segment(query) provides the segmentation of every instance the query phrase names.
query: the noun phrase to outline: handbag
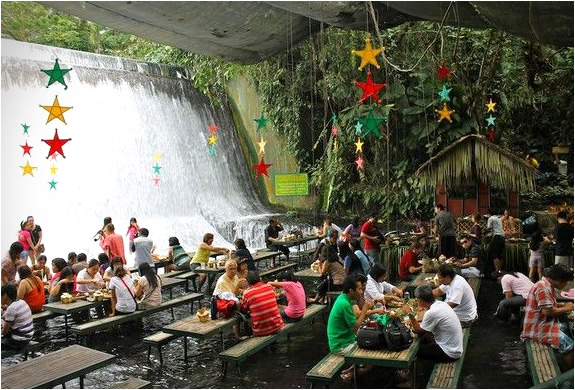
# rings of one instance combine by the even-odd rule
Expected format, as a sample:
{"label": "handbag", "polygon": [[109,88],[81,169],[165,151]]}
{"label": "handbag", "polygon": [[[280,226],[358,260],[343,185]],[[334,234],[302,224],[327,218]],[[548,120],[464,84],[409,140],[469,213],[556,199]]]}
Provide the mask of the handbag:
{"label": "handbag", "polygon": [[124,278],[120,278],[120,279],[132,297],[136,305],[136,309],[134,310],[143,310],[143,309],[136,299],[130,288],[127,285],[123,279]]}
{"label": "handbag", "polygon": [[40,244],[37,249],[37,253],[41,254],[45,252],[45,248],[44,244]]}
{"label": "handbag", "polygon": [[405,349],[409,347],[413,341],[413,337],[409,329],[406,325],[397,319],[394,319],[390,322],[389,322],[381,329],[382,337],[385,343],[387,349],[391,351],[400,351]]}
{"label": "handbag", "polygon": [[238,306],[236,301],[231,299],[228,299],[216,298],[216,302],[217,310],[220,315],[221,316],[225,318],[229,318],[234,315],[235,311],[236,311]]}
{"label": "handbag", "polygon": [[380,327],[376,326],[362,326],[357,333],[356,338],[358,346],[363,349],[376,350],[382,349],[386,347],[385,341]]}

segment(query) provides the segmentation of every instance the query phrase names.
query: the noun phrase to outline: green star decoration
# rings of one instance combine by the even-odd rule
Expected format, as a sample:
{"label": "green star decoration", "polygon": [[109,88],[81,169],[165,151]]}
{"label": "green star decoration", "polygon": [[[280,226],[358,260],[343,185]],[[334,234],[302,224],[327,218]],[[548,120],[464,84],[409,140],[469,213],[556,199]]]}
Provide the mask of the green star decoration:
{"label": "green star decoration", "polygon": [[356,135],[360,135],[362,134],[362,130],[363,124],[358,121],[355,125],[355,133]]}
{"label": "green star decoration", "polygon": [[438,92],[438,94],[440,97],[440,102],[446,102],[450,101],[449,94],[451,92],[452,88],[447,89],[444,83],[442,90]]}
{"label": "green star decoration", "polygon": [[46,88],[47,88],[55,82],[58,82],[65,86],[65,90],[68,88],[64,79],[64,75],[65,75],[72,70],[72,68],[68,69],[64,69],[60,68],[58,61],[56,58],[54,66],[52,70],[47,70],[41,69],[41,71],[48,75],[50,78],[48,84]]}
{"label": "green star decoration", "polygon": [[487,127],[492,126],[496,127],[495,126],[495,121],[496,117],[494,117],[490,114],[491,115],[487,118],[486,119],[487,123]]}
{"label": "green star decoration", "polygon": [[153,166],[154,172],[154,174],[160,174],[161,165],[160,167],[157,163]]}
{"label": "green star decoration", "polygon": [[258,123],[258,126],[256,131],[258,131],[266,127],[268,119],[266,118],[263,115],[259,118],[253,120]]}
{"label": "green star decoration", "polygon": [[50,182],[47,183],[50,184],[50,190],[54,189],[55,191],[56,189],[56,184],[58,184],[58,182],[55,182],[53,178]]}
{"label": "green star decoration", "polygon": [[21,125],[23,128],[23,134],[29,134],[28,131],[28,129],[31,127],[29,126],[25,123],[26,124],[21,124]]}
{"label": "green star decoration", "polygon": [[214,156],[215,154],[215,150],[216,150],[214,145],[210,145],[208,149],[209,151],[209,155]]}
{"label": "green star decoration", "polygon": [[376,118],[374,114],[373,110],[370,110],[368,116],[365,118],[360,119],[361,124],[364,126],[364,130],[361,136],[363,138],[370,133],[372,133],[380,139],[384,137],[383,136],[379,127],[380,123],[385,123],[387,119],[385,116],[381,118]]}
{"label": "green star decoration", "polygon": [[338,119],[337,114],[333,113],[331,118],[332,122],[334,125],[337,124]]}

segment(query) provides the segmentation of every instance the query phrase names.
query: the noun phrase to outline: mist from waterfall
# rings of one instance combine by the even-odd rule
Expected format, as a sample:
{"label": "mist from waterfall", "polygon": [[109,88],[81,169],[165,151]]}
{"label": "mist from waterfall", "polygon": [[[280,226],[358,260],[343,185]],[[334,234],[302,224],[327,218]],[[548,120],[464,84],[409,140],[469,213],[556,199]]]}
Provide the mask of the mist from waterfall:
{"label": "mist from waterfall", "polygon": [[[140,227],[147,227],[159,253],[167,253],[169,236],[177,236],[186,250],[194,251],[206,232],[215,233],[214,245],[232,247],[233,238],[243,237],[250,248],[265,247],[263,233],[271,212],[259,201],[250,179],[253,172],[246,163],[228,109],[213,107],[206,97],[194,89],[190,81],[175,76],[177,68],[2,39],[2,146],[1,165],[2,181],[2,252],[7,251],[11,243],[16,240],[20,222],[31,214],[42,228],[47,258],[66,257],[69,251],[85,252],[90,259],[102,251],[92,237],[101,228],[104,216],[112,217],[117,233],[125,236],[130,217],[136,217]],[[60,138],[72,138],[62,147],[66,158],[46,159],[50,147],[40,139],[52,139],[56,128]],[[40,69],[52,69],[57,57],[62,68],[73,68],[65,77],[69,89],[57,82],[47,88],[49,77]],[[73,106],[64,115],[67,125],[56,118],[47,124],[48,112],[39,105],[51,106],[57,94],[60,106]],[[208,153],[209,126],[214,124],[218,127],[215,156]],[[154,156],[161,153],[159,186],[154,183]],[[22,167],[28,162],[35,167],[34,176],[23,175]],[[31,147],[31,157],[22,153],[26,141]],[[22,124],[29,125],[28,135],[24,134]],[[56,183],[56,189],[49,189],[52,177]],[[57,168],[56,176],[50,175],[52,166]]]}

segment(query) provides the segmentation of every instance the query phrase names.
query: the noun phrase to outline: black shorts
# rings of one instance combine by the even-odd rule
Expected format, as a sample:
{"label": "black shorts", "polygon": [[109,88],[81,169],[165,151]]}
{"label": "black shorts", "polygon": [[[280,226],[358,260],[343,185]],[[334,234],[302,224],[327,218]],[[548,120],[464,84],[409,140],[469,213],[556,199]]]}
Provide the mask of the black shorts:
{"label": "black shorts", "polygon": [[489,249],[489,258],[493,260],[498,259],[502,260],[503,258],[504,251],[505,247],[505,239],[503,236],[499,235],[495,235],[492,239]]}

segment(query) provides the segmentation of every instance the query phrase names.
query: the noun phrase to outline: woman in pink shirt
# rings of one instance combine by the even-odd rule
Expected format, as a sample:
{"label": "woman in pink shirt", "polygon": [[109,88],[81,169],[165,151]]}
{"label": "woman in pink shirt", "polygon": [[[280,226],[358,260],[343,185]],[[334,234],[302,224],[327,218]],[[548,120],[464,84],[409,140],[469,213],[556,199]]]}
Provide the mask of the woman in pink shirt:
{"label": "woman in pink shirt", "polygon": [[283,319],[284,323],[296,322],[301,320],[305,312],[306,306],[306,298],[305,291],[302,284],[294,278],[293,272],[289,271],[284,271],[277,276],[279,281],[273,282],[269,282],[268,284],[276,288],[283,288],[288,304],[287,306],[282,305],[278,305],[282,319]]}
{"label": "woman in pink shirt", "polygon": [[130,224],[127,230],[126,234],[129,238],[129,243],[128,247],[130,252],[134,252],[132,250],[132,245],[134,241],[134,240],[139,234],[139,230],[140,230],[139,226],[135,217],[130,218]]}
{"label": "woman in pink shirt", "polygon": [[27,221],[22,221],[20,225],[21,229],[18,234],[18,240],[23,246],[24,250],[30,258],[33,267],[35,263],[35,257],[34,253],[31,249],[34,245],[31,238],[31,233],[30,231],[32,227],[31,223]]}

